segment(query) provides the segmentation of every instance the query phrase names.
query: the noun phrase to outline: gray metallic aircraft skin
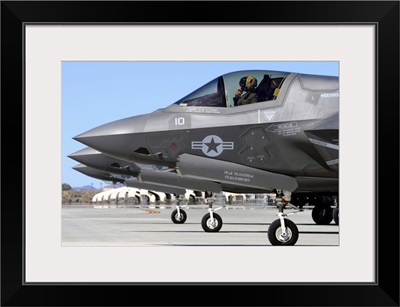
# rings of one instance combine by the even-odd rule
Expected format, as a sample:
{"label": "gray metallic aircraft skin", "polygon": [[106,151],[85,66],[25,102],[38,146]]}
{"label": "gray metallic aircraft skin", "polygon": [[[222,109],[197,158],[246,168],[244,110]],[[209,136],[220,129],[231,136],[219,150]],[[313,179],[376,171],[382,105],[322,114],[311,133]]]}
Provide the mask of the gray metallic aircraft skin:
{"label": "gray metallic aircraft skin", "polygon": [[[90,147],[87,147],[68,156],[82,164],[74,167],[74,169],[88,176],[102,180],[124,183],[125,186],[173,194],[184,195],[186,192],[185,187],[194,185],[200,189],[207,187],[212,191],[216,191],[215,186],[218,186],[220,191],[220,186],[214,183],[213,185],[203,180],[189,179],[182,182],[182,178],[175,173],[171,179],[170,174],[164,174],[159,167],[152,165],[136,164],[108,156]],[[149,172],[162,179],[167,175],[167,180],[157,180],[155,184],[150,181],[146,182],[140,181],[138,177],[140,173],[144,173]]]}
{"label": "gray metallic aircraft skin", "polygon": [[73,169],[81,173],[90,177],[105,181],[124,183],[125,179],[114,175],[107,172],[92,168],[86,165],[82,164],[79,164],[75,166],[74,165]]}
{"label": "gray metallic aircraft skin", "polygon": [[96,169],[114,174],[124,175],[126,176],[122,178],[127,178],[131,176],[137,177],[142,169],[151,169],[156,171],[166,169],[160,166],[145,164],[139,164],[128,161],[123,160],[108,156],[90,147],[87,147],[72,154],[68,155],[68,157],[80,163],[90,167]]}
{"label": "gray metallic aircraft skin", "polygon": [[[206,191],[218,193],[223,191],[222,185],[215,182],[211,182],[203,179],[190,178],[186,177],[185,178],[170,170],[163,169],[157,166],[153,166],[142,164],[136,164],[108,156],[90,147],[87,147],[68,156],[82,164],[73,168],[89,176],[102,180],[118,182],[124,183],[128,187],[132,187],[162,192],[182,195],[186,193],[186,189],[202,191]],[[264,193],[265,189],[248,188],[247,193]],[[236,191],[236,186],[228,187],[228,191]],[[131,172],[132,167],[140,171]],[[121,167],[116,168],[117,164]],[[223,187],[227,188],[226,183]]]}
{"label": "gray metallic aircraft skin", "polygon": [[[236,192],[249,192],[248,189],[268,191],[276,188],[295,192],[338,191],[339,147],[339,81],[337,77],[320,76],[291,73],[286,76],[275,99],[241,106],[225,107],[173,104],[166,108],[157,110],[149,114],[130,117],[100,126],[74,137],[80,142],[114,158],[139,163],[163,165],[177,168],[177,174],[186,178],[201,179],[217,182],[227,191],[234,187]],[[252,75],[256,71],[244,71],[237,75]],[[233,99],[226,92],[226,101]]]}
{"label": "gray metallic aircraft skin", "polygon": [[90,147],[87,147],[72,154],[68,155],[68,157],[80,163],[88,166],[92,168],[111,173],[118,174],[133,176],[138,176],[140,172],[140,167],[133,163],[108,156]]}
{"label": "gray metallic aircraft skin", "polygon": [[182,188],[172,186],[168,186],[143,182],[139,181],[137,177],[134,177],[127,175],[111,173],[94,168],[83,164],[78,164],[72,168],[90,177],[105,181],[107,182],[120,183],[124,184],[125,186],[134,188],[148,190],[152,192],[162,192],[168,194],[172,194],[183,195],[187,192]]}

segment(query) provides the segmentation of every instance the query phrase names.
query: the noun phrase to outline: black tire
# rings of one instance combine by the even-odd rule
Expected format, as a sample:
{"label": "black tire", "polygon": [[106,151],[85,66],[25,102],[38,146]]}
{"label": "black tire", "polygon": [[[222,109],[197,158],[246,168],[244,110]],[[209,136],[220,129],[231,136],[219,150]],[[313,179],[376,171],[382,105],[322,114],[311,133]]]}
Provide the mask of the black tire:
{"label": "black tire", "polygon": [[328,205],[317,205],[313,208],[312,213],[312,218],[317,225],[326,225],[330,224],[333,218],[333,209]]}
{"label": "black tire", "polygon": [[180,224],[186,223],[185,222],[187,218],[187,215],[185,211],[181,209],[180,210],[180,214],[178,214],[178,210],[176,209],[172,212],[171,217],[171,221],[172,219],[173,223]]}
{"label": "black tire", "polygon": [[218,214],[214,213],[213,212],[214,225],[211,224],[211,218],[210,213],[206,213],[208,214],[204,215],[201,221],[201,225],[202,227],[205,232],[218,232],[221,228],[223,224],[222,219]]}
{"label": "black tire", "polygon": [[336,225],[339,225],[339,208],[337,207],[338,208],[334,208],[333,211],[333,219]]}
{"label": "black tire", "polygon": [[276,246],[285,245],[295,245],[298,239],[299,233],[298,229],[294,222],[288,219],[285,219],[285,223],[286,231],[287,236],[285,238],[281,236],[281,224],[280,219],[276,219],[278,220],[273,221],[270,226],[268,230],[268,239],[272,245]]}

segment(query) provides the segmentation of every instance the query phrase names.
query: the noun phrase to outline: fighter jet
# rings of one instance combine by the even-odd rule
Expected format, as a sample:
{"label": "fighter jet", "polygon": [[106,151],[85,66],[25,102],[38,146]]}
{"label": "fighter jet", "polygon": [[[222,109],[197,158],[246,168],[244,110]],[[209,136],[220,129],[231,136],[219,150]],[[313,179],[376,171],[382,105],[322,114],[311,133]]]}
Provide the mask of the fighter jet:
{"label": "fighter jet", "polygon": [[154,165],[133,163],[133,162],[123,160],[108,156],[99,151],[89,147],[87,147],[67,156],[70,158],[92,168],[111,173],[125,175],[124,178],[137,177],[140,173],[140,169],[149,169],[159,171],[167,170],[167,168],[165,167]]}
{"label": "fighter jet", "polygon": [[[139,180],[139,173],[148,171],[153,172],[162,179],[166,178],[160,173],[171,170],[165,167],[155,165],[141,164],[137,164],[108,156],[90,147],[86,147],[72,154],[68,155],[68,157],[82,163],[73,169],[92,177],[103,180],[123,183],[127,187],[142,189],[157,192],[164,192],[169,198],[172,194],[177,202],[177,208],[171,213],[171,219],[174,223],[181,224],[185,222],[187,218],[187,214],[182,208],[190,202],[195,202],[197,197],[204,198],[204,192],[200,191],[194,191],[190,189],[185,189],[186,186],[192,186],[185,183],[169,182],[168,181],[161,183],[143,182]],[[190,183],[198,181],[194,179],[189,179]],[[201,187],[198,183],[196,187]]]}
{"label": "fighter jet", "polygon": [[[278,219],[271,224],[268,230],[268,238],[272,245],[294,245],[298,238],[298,228],[283,210],[293,205],[300,207],[308,202],[315,206],[312,215],[316,224],[329,224],[332,220],[333,204],[338,215],[338,192],[339,154],[339,77],[274,71],[253,70],[228,73],[218,77],[174,103],[151,113],[126,118],[102,125],[74,137],[78,141],[112,157],[135,163],[162,165],[174,169],[176,173],[165,173],[166,178],[156,177],[151,171],[141,170],[139,177],[141,181],[164,184],[165,180],[185,182],[190,185],[202,183],[205,191],[216,192],[224,190],[239,193],[277,192]],[[222,224],[222,219],[211,206],[202,221],[203,230],[211,232],[220,231]]]}
{"label": "fighter jet", "polygon": [[[189,189],[185,189],[185,187],[207,188],[210,189],[210,184],[201,180],[189,178],[183,179],[175,174],[163,174],[163,172],[170,172],[174,173],[173,170],[161,166],[142,164],[137,164],[108,156],[90,147],[86,147],[72,154],[68,155],[68,157],[82,163],[78,166],[74,167],[74,169],[97,179],[118,181],[123,182],[126,187],[129,187],[166,193],[168,195],[172,194],[176,197],[177,203],[177,208],[171,213],[171,220],[175,223],[181,224],[186,222],[187,214],[182,208],[189,202],[195,203],[199,199],[204,199],[207,192]],[[229,202],[231,193],[222,190],[217,199],[222,206]],[[140,180],[144,175],[146,179],[145,183]],[[214,192],[220,191],[221,187],[219,186]],[[155,178],[156,184],[152,183],[152,178]]]}
{"label": "fighter jet", "polygon": [[140,172],[140,167],[134,163],[112,158],[103,154],[95,149],[87,147],[69,155],[68,157],[77,161],[82,164],[105,172],[125,175],[125,178],[133,177],[137,177]]}
{"label": "fighter jet", "polygon": [[95,169],[83,164],[79,164],[75,166],[74,165],[73,169],[81,173],[90,177],[105,181],[106,182],[110,182],[114,184],[119,183],[124,183],[126,179],[122,177],[124,176],[116,176],[107,172],[101,171],[97,169]]}

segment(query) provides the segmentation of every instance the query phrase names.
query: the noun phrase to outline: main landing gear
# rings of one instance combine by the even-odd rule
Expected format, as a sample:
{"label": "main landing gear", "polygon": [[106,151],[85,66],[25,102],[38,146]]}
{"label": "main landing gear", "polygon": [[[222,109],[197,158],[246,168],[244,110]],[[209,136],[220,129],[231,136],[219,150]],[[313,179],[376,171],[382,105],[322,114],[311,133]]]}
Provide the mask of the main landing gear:
{"label": "main landing gear", "polygon": [[293,193],[291,203],[297,207],[302,208],[306,204],[314,206],[312,210],[312,218],[314,222],[318,225],[329,225],[333,220],[336,225],[339,225],[339,210],[338,197],[337,193],[325,194],[310,193],[312,194]]}
{"label": "main landing gear", "polygon": [[339,207],[337,207],[333,209],[333,219],[336,225],[339,225]]}

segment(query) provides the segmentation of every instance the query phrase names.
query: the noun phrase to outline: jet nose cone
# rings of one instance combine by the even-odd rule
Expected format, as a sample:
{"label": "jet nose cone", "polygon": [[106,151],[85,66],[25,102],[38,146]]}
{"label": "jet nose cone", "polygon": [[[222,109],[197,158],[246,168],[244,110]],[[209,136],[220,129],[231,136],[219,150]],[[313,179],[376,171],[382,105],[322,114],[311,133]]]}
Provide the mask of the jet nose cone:
{"label": "jet nose cone", "polygon": [[135,164],[106,155],[92,148],[88,147],[67,156],[89,167],[106,172],[110,172],[111,173],[137,176],[140,172],[140,168]]}
{"label": "jet nose cone", "polygon": [[88,165],[88,161],[89,163],[93,158],[94,157],[99,156],[101,153],[98,151],[92,148],[88,147],[85,148],[80,150],[76,152],[69,155],[67,156],[70,158],[83,164]]}
{"label": "jet nose cone", "polygon": [[73,170],[78,170],[87,168],[87,166],[82,164],[79,164],[71,168],[75,169]]}
{"label": "jet nose cone", "polygon": [[67,156],[69,157],[73,159],[73,158],[83,156],[97,154],[101,153],[93,148],[87,147],[73,153]]}
{"label": "jet nose cone", "polygon": [[143,125],[142,118],[143,120],[143,116],[135,116],[115,121],[102,125],[87,131],[72,138],[83,143],[87,142],[91,139],[94,139],[105,136],[117,135],[134,133],[139,131],[140,126]]}
{"label": "jet nose cone", "polygon": [[131,152],[137,148],[135,144],[140,143],[140,136],[146,122],[146,116],[140,115],[119,120],[99,126],[76,136],[73,139],[88,146],[100,152],[113,157],[123,159],[129,157]]}

